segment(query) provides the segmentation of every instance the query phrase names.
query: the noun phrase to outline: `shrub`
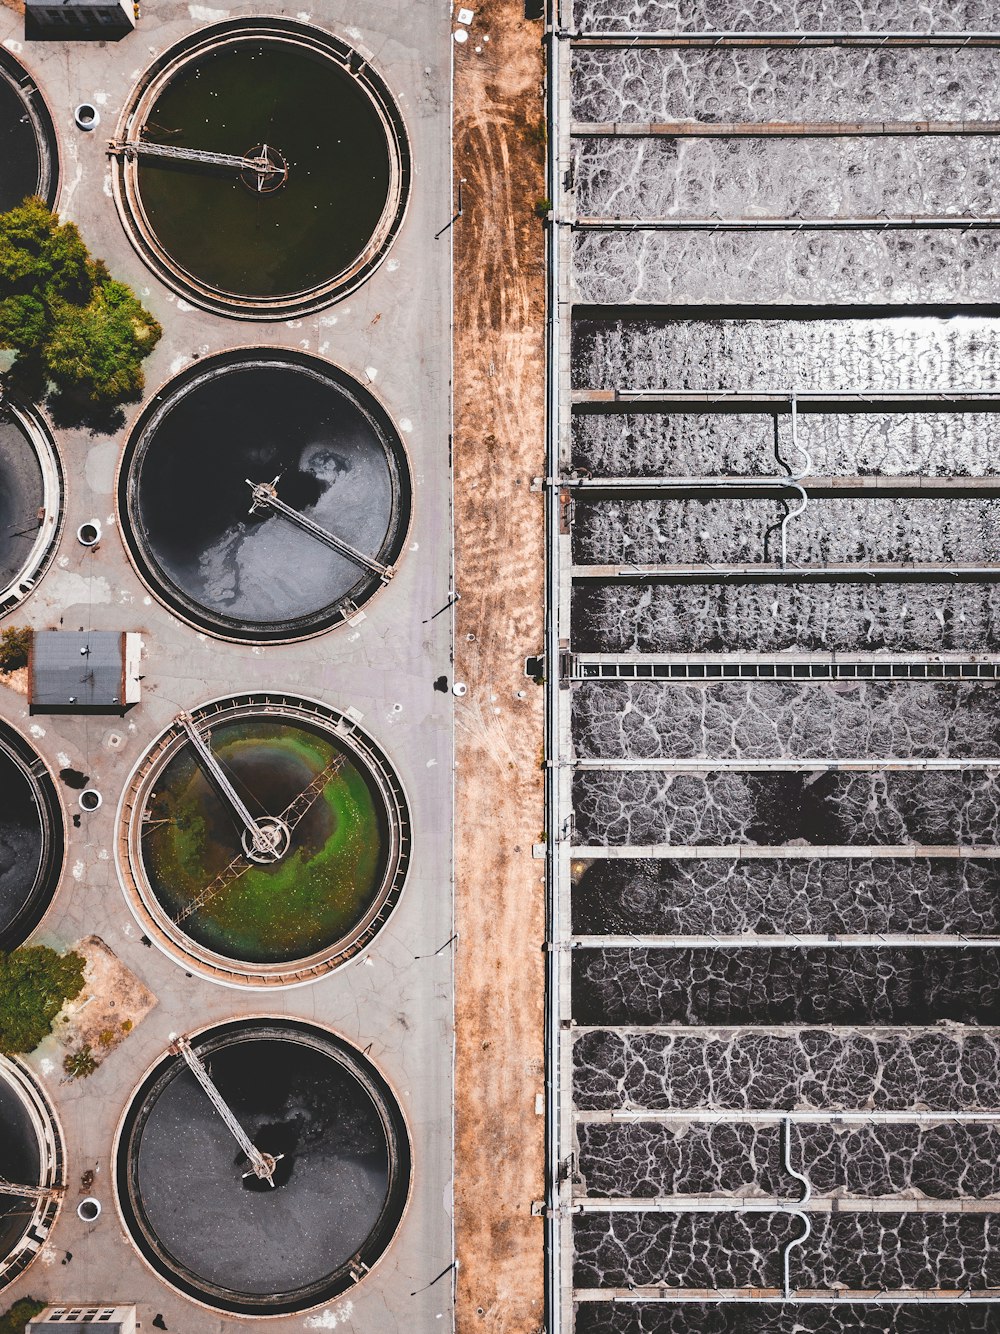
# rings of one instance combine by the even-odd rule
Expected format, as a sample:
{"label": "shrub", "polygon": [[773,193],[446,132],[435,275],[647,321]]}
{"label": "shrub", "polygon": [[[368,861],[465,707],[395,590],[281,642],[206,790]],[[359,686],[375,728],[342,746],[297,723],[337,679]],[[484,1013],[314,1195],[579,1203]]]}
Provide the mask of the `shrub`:
{"label": "shrub", "polygon": [[10,673],[27,665],[32,633],[28,627],[6,627],[0,634],[0,673]]}
{"label": "shrub", "polygon": [[28,1296],[17,1301],[0,1318],[0,1334],[24,1334],[27,1321],[38,1315],[46,1307],[44,1303]]}
{"label": "shrub", "polygon": [[72,1078],[88,1078],[98,1067],[99,1063],[89,1044],[85,1044],[75,1051],[67,1053],[63,1061],[63,1068],[66,1074]]}
{"label": "shrub", "polygon": [[76,997],[83,988],[85,960],[74,951],[61,955],[46,946],[28,946],[0,956],[0,1052],[6,1055],[31,1052],[51,1031],[52,1022],[65,1002]]}

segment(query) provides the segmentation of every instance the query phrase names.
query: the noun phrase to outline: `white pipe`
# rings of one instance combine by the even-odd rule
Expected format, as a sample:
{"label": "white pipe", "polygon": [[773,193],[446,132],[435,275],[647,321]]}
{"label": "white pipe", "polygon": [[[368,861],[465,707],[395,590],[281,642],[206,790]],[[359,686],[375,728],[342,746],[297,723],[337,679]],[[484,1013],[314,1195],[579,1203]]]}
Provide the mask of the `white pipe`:
{"label": "white pipe", "polygon": [[806,1205],[810,1200],[812,1193],[812,1186],[807,1176],[793,1167],[791,1159],[791,1116],[785,1115],[783,1122],[783,1154],[785,1170],[791,1177],[802,1185],[802,1194],[799,1201],[800,1206]]}
{"label": "white pipe", "polygon": [[786,1244],[783,1254],[783,1294],[786,1300],[790,1299],[792,1291],[790,1277],[790,1256],[792,1249],[803,1245],[810,1235],[812,1230],[812,1224],[808,1214],[796,1211],[795,1216],[802,1220],[803,1230],[799,1238],[793,1238]]}

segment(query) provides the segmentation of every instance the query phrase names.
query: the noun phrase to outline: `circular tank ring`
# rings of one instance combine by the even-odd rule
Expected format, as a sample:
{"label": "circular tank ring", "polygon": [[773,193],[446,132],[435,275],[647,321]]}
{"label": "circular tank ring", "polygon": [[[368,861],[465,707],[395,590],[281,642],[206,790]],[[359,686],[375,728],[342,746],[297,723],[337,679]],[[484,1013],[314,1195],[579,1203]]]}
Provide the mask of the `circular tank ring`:
{"label": "circular tank ring", "polygon": [[274,691],[224,696],[192,709],[189,716],[199,726],[259,717],[317,726],[332,734],[361,761],[376,787],[386,810],[389,844],[382,881],[367,911],[348,934],[307,958],[287,962],[259,964],[236,960],[214,952],[188,936],[161,906],[146,875],[141,846],[143,815],[157,779],[173,756],[188,744],[187,734],[176,721],[160,734],[137,765],[125,787],[117,815],[116,858],[128,905],[145,933],[180,965],[224,985],[240,987],[291,987],[315,981],[363,952],[391,917],[402,892],[410,863],[412,838],[408,803],[399,780],[382,749],[349,717],[315,700]]}
{"label": "circular tank ring", "polygon": [[140,1257],[158,1278],[199,1306],[259,1317],[308,1312],[365,1280],[391,1246],[408,1208],[412,1189],[412,1138],[398,1094],[370,1057],[330,1027],[319,1022],[255,1013],[226,1022],[209,1024],[189,1031],[185,1036],[198,1055],[205,1059],[240,1033],[263,1039],[290,1039],[317,1050],[338,1062],[357,1080],[376,1108],[390,1149],[390,1183],[380,1220],[359,1252],[328,1281],[303,1294],[301,1300],[280,1308],[234,1303],[232,1294],[192,1275],[190,1281],[179,1266],[171,1265],[147,1224],[135,1186],[136,1153],[131,1151],[135,1133],[147,1120],[154,1096],[173,1079],[177,1057],[168,1053],[153,1061],[125,1106],[113,1140],[114,1196],[120,1222]]}
{"label": "circular tank ring", "polygon": [[[64,1186],[65,1153],[63,1136],[55,1110],[37,1079],[20,1060],[0,1055],[0,1078],[14,1090],[27,1114],[37,1140],[40,1160],[39,1185],[57,1190]],[[25,1230],[20,1242],[0,1263],[0,1291],[14,1281],[30,1265],[47,1238],[58,1216],[62,1202],[60,1194],[37,1200],[34,1210],[25,1223]]]}
{"label": "circular tank ring", "polygon": [[159,563],[141,536],[143,527],[139,516],[135,464],[140,450],[180,399],[222,373],[264,367],[289,368],[334,385],[368,421],[380,440],[391,473],[394,511],[400,517],[397,529],[388,533],[375,558],[397,569],[406,548],[413,517],[412,470],[407,448],[386,407],[370,385],[363,385],[334,362],[296,349],[249,345],[229,349],[200,360],[161,384],[136,417],[128,431],[118,465],[116,500],[118,527],[130,562],[147,590],[188,625],[229,642],[289,643],[312,637],[349,622],[363,606],[366,610],[386,586],[380,579],[363,573],[353,587],[329,609],[284,622],[280,634],[269,633],[263,623],[224,622],[184,593],[168,575],[160,571]]}
{"label": "circular tank ring", "polygon": [[0,949],[9,949],[21,944],[38,925],[48,908],[62,872],[66,854],[64,831],[65,824],[59,792],[46,763],[27,740],[5,721],[0,724],[0,754],[6,755],[22,773],[29,786],[40,817],[41,843],[38,868],[33,886],[27,894],[22,907],[0,935]]}
{"label": "circular tank ring", "polygon": [[14,88],[32,125],[39,156],[39,178],[36,193],[43,198],[50,209],[54,207],[57,198],[59,181],[58,160],[58,138],[52,117],[33,77],[21,63],[6,48],[0,47],[0,76]]}
{"label": "circular tank ring", "polygon": [[0,402],[0,411],[9,414],[20,427],[35,453],[42,476],[44,516],[30,553],[17,574],[6,587],[0,589],[0,619],[26,599],[47,570],[54,556],[64,523],[64,473],[53,435],[38,408],[20,401],[6,393]]}
{"label": "circular tank ring", "polygon": [[128,153],[112,157],[112,185],[119,216],[133,245],[157,276],[180,295],[215,313],[250,320],[281,319],[317,311],[356,290],[382,262],[403,221],[409,199],[411,168],[409,142],[402,116],[386,84],[361,53],[332,34],[287,18],[239,18],[207,27],[178,42],[151,64],[134,88],[121,113],[115,139],[127,142],[171,80],[185,67],[221,47],[240,41],[277,41],[298,48],[302,53],[333,61],[350,74],[364,90],[381,123],[389,150],[390,178],[388,194],[379,222],[363,251],[342,272],[312,288],[275,297],[247,297],[211,286],[175,261],[157,237],[144,208],[139,189],[137,159]]}

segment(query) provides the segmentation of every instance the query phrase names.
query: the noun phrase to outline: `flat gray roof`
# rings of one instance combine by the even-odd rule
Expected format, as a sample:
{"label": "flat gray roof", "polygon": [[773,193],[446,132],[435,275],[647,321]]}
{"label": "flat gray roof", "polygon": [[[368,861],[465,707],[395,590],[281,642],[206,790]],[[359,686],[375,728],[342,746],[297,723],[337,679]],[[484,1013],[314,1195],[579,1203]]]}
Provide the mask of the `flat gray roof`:
{"label": "flat gray roof", "polygon": [[33,708],[42,707],[70,708],[121,707],[123,698],[124,633],[115,631],[72,632],[67,631],[36,630],[33,635],[30,662],[30,703]]}

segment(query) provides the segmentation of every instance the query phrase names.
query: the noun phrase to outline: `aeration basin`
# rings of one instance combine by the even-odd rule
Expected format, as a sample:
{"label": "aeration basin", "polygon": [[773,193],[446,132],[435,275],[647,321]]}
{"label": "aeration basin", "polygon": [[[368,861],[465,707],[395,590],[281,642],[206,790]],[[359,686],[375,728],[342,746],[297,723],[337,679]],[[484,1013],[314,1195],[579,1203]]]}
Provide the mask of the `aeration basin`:
{"label": "aeration basin", "polygon": [[57,152],[55,131],[48,111],[30,75],[6,50],[0,49],[0,214],[14,208],[28,196],[39,195],[51,206],[55,201],[57,186]]}
{"label": "aeration basin", "polygon": [[[0,1290],[12,1282],[27,1268],[45,1240],[58,1212],[63,1156],[61,1137],[54,1113],[40,1087],[25,1066],[0,1055],[0,1176],[6,1184],[0,1188]],[[16,1187],[26,1187],[36,1193],[27,1195],[19,1194]]]}
{"label": "aeration basin", "polygon": [[225,354],[195,366],[167,385],[140,417],[126,447],[119,480],[119,509],[128,550],[145,580],[180,616],[215,634],[246,641],[286,640],[313,634],[354,615],[392,576],[406,537],[410,512],[410,475],[403,445],[387,414],[368,391],[332,365],[306,355],[267,349]]}
{"label": "aeration basin", "polygon": [[398,778],[375,744],[347,719],[324,706],[290,696],[260,695],[227,698],[195,711],[187,723],[178,718],[141,763],[123,802],[119,853],[130,902],[145,930],[184,964],[221,981],[246,985],[287,985],[314,979],[360,951],[384,925],[401,894],[409,857],[409,818]]}
{"label": "aeration basin", "polygon": [[7,396],[0,405],[0,617],[12,610],[30,593],[52,560],[62,524],[63,484],[61,465],[47,426],[36,410]]}
{"label": "aeration basin", "polygon": [[222,1310],[245,1315],[273,1315],[309,1309],[355,1286],[389,1246],[406,1206],[412,1170],[408,1132],[396,1097],[373,1065],[359,1051],[327,1031],[296,1021],[265,1018],[234,1021],[203,1032],[188,1044],[225,1106],[254,1148],[276,1160],[272,1181],[258,1179],[221,1112],[180,1055],[167,1053],[148,1074],[124,1115],[116,1147],[116,1191],[124,1222],[142,1255],[161,1276],[191,1297]]}
{"label": "aeration basin", "polygon": [[54,783],[43,763],[26,741],[10,728],[0,723],[0,949],[9,949],[23,942],[38,923],[49,904],[58,882],[64,856],[64,829],[60,806]]}
{"label": "aeration basin", "polygon": [[317,309],[359,286],[381,262],[405,214],[410,178],[409,148],[401,116],[387,87],[362,54],[331,35],[289,20],[244,18],[206,28],[172,48],[148,70],[125,107],[113,146],[116,197],[125,226],[140,252],[165,281],[204,307],[239,318],[276,318]]}

